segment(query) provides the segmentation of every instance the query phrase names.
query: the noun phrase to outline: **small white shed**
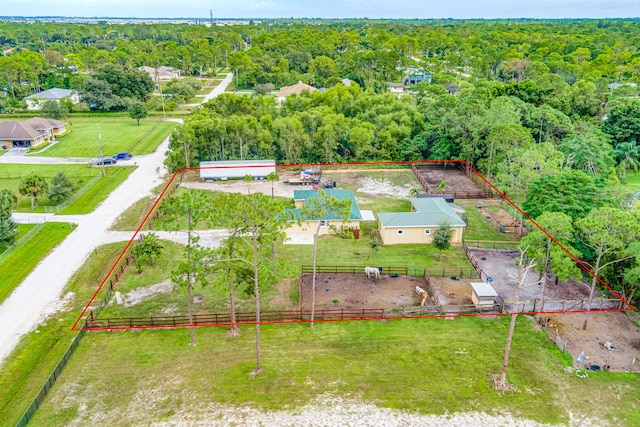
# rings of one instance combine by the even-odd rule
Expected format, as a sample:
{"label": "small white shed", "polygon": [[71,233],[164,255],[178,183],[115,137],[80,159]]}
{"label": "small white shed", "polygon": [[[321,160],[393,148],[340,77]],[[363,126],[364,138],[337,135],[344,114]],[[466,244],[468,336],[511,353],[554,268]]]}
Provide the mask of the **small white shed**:
{"label": "small white shed", "polygon": [[486,282],[478,282],[476,283],[471,283],[472,291],[472,301],[477,308],[481,309],[489,309],[493,307],[495,299],[498,295],[498,294],[490,283]]}

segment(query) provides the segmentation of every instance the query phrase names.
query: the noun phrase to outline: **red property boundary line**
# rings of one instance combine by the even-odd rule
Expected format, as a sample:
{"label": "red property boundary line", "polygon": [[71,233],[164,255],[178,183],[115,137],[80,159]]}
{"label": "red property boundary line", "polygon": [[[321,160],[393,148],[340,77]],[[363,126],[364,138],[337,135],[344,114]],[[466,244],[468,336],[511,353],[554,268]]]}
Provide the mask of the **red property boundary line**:
{"label": "red property boundary line", "polygon": [[[462,165],[466,167],[483,181],[498,195],[507,202],[556,244],[582,268],[592,276],[619,300],[624,307],[616,309],[571,310],[567,311],[533,312],[496,313],[490,314],[472,313],[466,314],[462,313],[452,314],[416,316],[405,316],[400,318],[441,318],[464,317],[494,317],[518,314],[530,315],[537,314],[555,314],[589,312],[608,312],[631,311],[636,309],[588,267],[535,221],[465,160],[452,159],[448,160],[385,161],[377,162],[321,163],[285,164],[276,165],[276,168],[296,168],[314,166],[318,166],[338,169],[350,166],[406,165],[417,164],[453,164]],[[179,168],[172,176],[108,272],[76,320],[71,329],[76,330],[82,329],[95,331],[131,329],[171,329],[189,327],[229,326],[229,324],[206,324],[167,326],[138,325],[134,327],[102,328],[93,328],[85,326],[77,327],[121,260],[140,232],[175,180],[177,176],[185,171],[199,171],[201,168]],[[314,320],[319,323],[328,322],[367,321],[394,320],[400,319],[393,317],[391,318],[361,318],[345,320]],[[309,323],[309,321],[288,321],[284,322],[258,322],[262,324],[276,324]],[[244,324],[256,324],[256,322],[245,322]]]}

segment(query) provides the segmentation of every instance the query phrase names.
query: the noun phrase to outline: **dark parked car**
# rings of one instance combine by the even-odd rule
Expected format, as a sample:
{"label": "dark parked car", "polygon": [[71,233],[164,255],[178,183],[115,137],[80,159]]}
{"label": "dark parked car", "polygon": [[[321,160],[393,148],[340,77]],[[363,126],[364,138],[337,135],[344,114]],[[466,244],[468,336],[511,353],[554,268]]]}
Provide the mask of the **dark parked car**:
{"label": "dark parked car", "polygon": [[131,153],[127,152],[122,152],[112,157],[117,160],[128,160],[132,158],[133,157]]}
{"label": "dark parked car", "polygon": [[101,166],[114,165],[118,162],[117,161],[115,158],[105,158],[102,160],[97,160],[95,163],[96,166]]}

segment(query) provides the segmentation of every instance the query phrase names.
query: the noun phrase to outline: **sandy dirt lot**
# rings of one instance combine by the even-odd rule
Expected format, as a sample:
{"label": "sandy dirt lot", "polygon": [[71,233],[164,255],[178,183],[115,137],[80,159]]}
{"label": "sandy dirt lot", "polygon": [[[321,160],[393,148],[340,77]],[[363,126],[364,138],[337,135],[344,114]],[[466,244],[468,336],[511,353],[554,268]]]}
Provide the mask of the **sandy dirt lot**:
{"label": "sandy dirt lot", "polygon": [[[633,372],[640,373],[640,330],[628,316],[620,311],[611,313],[591,313],[586,331],[582,330],[585,313],[557,314],[543,317],[545,327],[553,338],[558,333],[562,339],[566,341],[566,351],[572,355],[576,366],[580,366],[576,360],[582,351],[588,358],[583,361],[583,365],[595,364],[602,367],[609,366],[609,371],[622,372]],[[607,350],[603,344],[608,341],[614,345],[614,350]]]}
{"label": "sandy dirt lot", "polygon": [[[357,170],[328,170],[323,172],[323,177],[337,182],[337,188],[346,183],[356,183],[358,192],[377,197],[381,197],[405,199],[410,197],[410,189],[421,187],[417,181],[398,186],[388,180],[374,179],[364,176],[357,176],[356,173],[371,172],[381,172],[388,171],[383,169]],[[272,183],[267,181],[256,181],[249,183],[237,180],[210,182],[202,182],[195,173],[181,184],[186,188],[202,189],[211,191],[245,193],[258,191],[268,195],[272,195]],[[292,199],[294,190],[301,189],[311,189],[311,186],[295,185],[289,185],[285,183],[288,179],[300,177],[297,173],[286,171],[278,171],[281,180],[273,183],[273,195]],[[396,170],[387,170],[391,172],[399,172]]]}
{"label": "sandy dirt lot", "polygon": [[[404,276],[394,278],[383,274],[379,280],[369,279],[363,274],[348,274],[318,273],[316,281],[316,307],[343,309],[378,308],[390,309],[419,304],[422,298],[415,293],[416,285],[426,289],[426,282],[424,278]],[[303,308],[310,309],[311,305],[311,294],[312,274],[304,274],[301,286],[301,303]]]}
{"label": "sandy dirt lot", "polygon": [[[435,194],[443,192],[438,187],[443,181],[447,182],[443,193],[452,194],[456,193],[457,197],[468,198],[485,198],[481,193],[489,190],[485,188],[481,188],[472,181],[462,170],[452,166],[448,166],[444,169],[441,165],[436,167],[419,167],[419,174],[425,179],[429,187],[429,193]],[[474,197],[463,197],[463,193],[468,193]]]}
{"label": "sandy dirt lot", "polygon": [[[515,279],[517,272],[516,261],[519,255],[519,251],[514,251],[483,249],[469,249],[486,275],[493,278],[492,284],[500,296],[505,300],[515,300]],[[589,286],[572,280],[566,282],[559,281],[557,285],[553,279],[552,284],[547,286],[545,290],[545,299],[552,300],[581,300],[589,297]],[[532,271],[525,280],[525,287],[521,289],[520,300],[529,300],[540,299],[541,286],[535,284],[539,277],[537,271]]]}

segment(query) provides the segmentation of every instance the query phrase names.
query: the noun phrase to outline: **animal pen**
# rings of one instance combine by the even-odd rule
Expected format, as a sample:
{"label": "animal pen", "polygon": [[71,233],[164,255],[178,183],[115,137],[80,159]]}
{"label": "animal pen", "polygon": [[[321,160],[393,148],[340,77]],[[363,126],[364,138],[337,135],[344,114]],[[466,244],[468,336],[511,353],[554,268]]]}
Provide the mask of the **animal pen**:
{"label": "animal pen", "polygon": [[411,164],[411,169],[427,194],[447,194],[452,195],[456,199],[485,199],[494,197],[494,194],[490,187],[465,163],[443,163],[441,164]]}

